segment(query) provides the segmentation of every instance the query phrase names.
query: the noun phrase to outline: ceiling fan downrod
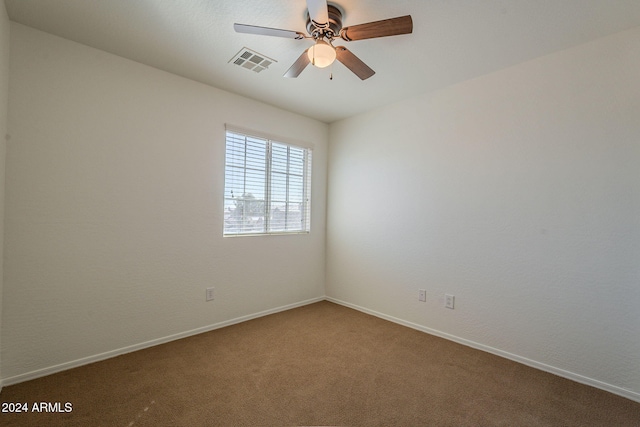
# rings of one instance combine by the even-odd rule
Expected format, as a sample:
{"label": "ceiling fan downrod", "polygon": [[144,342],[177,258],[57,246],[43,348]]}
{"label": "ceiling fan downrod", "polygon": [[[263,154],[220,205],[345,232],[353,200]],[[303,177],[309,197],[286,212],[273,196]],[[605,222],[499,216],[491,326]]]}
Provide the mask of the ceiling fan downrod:
{"label": "ceiling fan downrod", "polygon": [[330,4],[327,6],[328,18],[328,22],[323,24],[318,24],[312,20],[308,12],[307,13],[307,19],[306,28],[308,33],[315,39],[322,38],[326,38],[330,41],[339,36],[342,26],[342,11],[335,5]]}

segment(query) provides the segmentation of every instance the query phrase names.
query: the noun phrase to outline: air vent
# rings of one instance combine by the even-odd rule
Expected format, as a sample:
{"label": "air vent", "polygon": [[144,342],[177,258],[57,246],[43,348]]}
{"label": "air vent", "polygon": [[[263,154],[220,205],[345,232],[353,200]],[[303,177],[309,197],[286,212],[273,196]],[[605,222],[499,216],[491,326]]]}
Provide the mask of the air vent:
{"label": "air vent", "polygon": [[265,55],[259,53],[245,47],[244,47],[232,58],[228,62],[258,73],[268,68],[272,63],[277,62],[276,60],[269,58]]}

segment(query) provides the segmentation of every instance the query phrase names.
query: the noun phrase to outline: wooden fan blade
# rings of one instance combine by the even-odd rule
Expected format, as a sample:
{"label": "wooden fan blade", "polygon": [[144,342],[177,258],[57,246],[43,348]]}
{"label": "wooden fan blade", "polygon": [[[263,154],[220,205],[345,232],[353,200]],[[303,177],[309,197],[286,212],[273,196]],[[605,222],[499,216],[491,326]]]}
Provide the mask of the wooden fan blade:
{"label": "wooden fan blade", "polygon": [[327,3],[326,0],[307,0],[307,8],[309,13],[309,17],[316,27],[321,28],[328,27],[329,20]]}
{"label": "wooden fan blade", "polygon": [[236,32],[243,33],[261,35],[281,37],[287,38],[298,39],[302,39],[305,37],[303,33],[298,32],[289,30],[276,29],[272,28],[256,26],[235,23],[234,28]]}
{"label": "wooden fan blade", "polygon": [[400,17],[387,19],[343,28],[340,33],[340,37],[346,41],[360,40],[381,37],[392,36],[412,33],[413,27],[412,19],[410,15]]}
{"label": "wooden fan blade", "polygon": [[284,77],[295,78],[299,76],[301,72],[305,69],[310,62],[307,54],[308,48],[302,54],[287,71],[284,75]]}
{"label": "wooden fan blade", "polygon": [[375,74],[375,72],[356,56],[350,51],[346,48],[342,46],[338,46],[336,49],[336,59],[346,66],[350,70],[355,74],[362,80],[366,80],[367,79]]}

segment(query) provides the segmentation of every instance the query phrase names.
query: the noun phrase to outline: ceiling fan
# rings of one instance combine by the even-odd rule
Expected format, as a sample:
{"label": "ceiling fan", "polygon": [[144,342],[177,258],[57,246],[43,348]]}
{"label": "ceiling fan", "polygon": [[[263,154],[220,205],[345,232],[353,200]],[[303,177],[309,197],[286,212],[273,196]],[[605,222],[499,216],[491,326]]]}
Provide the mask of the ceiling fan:
{"label": "ceiling fan", "polygon": [[413,27],[412,19],[409,15],[346,27],[342,28],[342,11],[336,4],[328,4],[326,0],[307,0],[307,19],[306,28],[309,35],[296,31],[278,29],[234,23],[235,32],[289,38],[298,40],[313,39],[316,43],[306,50],[302,54],[283,76],[293,78],[299,76],[309,63],[319,68],[323,68],[330,65],[337,59],[362,80],[372,77],[375,72],[344,46],[333,46],[334,39],[339,38],[347,42],[366,39],[406,34],[412,33]]}

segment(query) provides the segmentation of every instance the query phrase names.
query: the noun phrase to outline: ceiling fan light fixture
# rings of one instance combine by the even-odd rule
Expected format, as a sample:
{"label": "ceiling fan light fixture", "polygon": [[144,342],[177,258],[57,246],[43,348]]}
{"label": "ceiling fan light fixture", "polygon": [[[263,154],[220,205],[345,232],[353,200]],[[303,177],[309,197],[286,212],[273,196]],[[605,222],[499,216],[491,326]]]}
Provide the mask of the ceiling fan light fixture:
{"label": "ceiling fan light fixture", "polygon": [[318,68],[324,68],[330,65],[335,61],[336,57],[336,53],[335,48],[328,43],[323,40],[317,40],[316,44],[309,48],[307,52],[310,63]]}

